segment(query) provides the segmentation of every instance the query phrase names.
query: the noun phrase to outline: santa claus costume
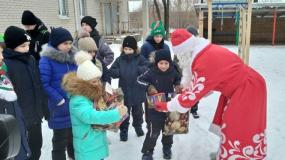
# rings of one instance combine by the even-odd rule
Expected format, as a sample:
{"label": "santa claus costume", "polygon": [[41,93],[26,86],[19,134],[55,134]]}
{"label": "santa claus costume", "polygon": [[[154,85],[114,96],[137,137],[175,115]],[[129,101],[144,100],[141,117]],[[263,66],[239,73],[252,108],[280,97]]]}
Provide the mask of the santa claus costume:
{"label": "santa claus costume", "polygon": [[212,125],[209,129],[221,137],[221,142],[219,151],[217,155],[217,159],[222,160],[228,159],[232,160],[251,159],[266,159],[266,104],[267,97],[266,84],[264,79],[260,74],[244,63],[237,55],[225,48],[218,45],[212,44],[206,39],[193,36],[184,29],[178,29],[172,33],[171,38],[174,53],[177,54],[183,72],[182,83],[184,87],[183,93],[178,95],[168,103],[158,102],[156,105],[158,110],[178,111],[182,113],[186,112],[199,100],[212,91],[219,91],[221,94]]}

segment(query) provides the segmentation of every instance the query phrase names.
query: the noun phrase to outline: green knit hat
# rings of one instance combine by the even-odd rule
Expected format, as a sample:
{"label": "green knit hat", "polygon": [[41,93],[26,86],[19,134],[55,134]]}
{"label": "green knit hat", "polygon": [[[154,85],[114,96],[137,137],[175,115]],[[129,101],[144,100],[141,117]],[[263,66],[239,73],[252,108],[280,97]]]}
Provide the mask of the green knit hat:
{"label": "green knit hat", "polygon": [[157,22],[153,22],[151,25],[151,36],[162,35],[164,38],[165,34],[165,29],[163,23],[160,21],[155,21]]}
{"label": "green knit hat", "polygon": [[0,34],[0,43],[4,43],[4,35],[2,34]]}

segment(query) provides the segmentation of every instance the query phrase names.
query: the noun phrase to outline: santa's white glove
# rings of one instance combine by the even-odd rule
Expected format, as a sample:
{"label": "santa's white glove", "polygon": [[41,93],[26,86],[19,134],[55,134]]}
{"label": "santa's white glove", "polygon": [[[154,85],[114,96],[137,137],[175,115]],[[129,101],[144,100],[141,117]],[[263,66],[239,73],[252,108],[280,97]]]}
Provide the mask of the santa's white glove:
{"label": "santa's white glove", "polygon": [[161,112],[165,112],[169,111],[170,112],[177,111],[181,113],[185,113],[191,109],[192,108],[186,108],[182,106],[181,105],[178,100],[178,99],[180,95],[179,93],[178,95],[177,95],[172,99],[170,100],[172,101],[166,102],[157,102],[155,103],[156,109],[156,110]]}

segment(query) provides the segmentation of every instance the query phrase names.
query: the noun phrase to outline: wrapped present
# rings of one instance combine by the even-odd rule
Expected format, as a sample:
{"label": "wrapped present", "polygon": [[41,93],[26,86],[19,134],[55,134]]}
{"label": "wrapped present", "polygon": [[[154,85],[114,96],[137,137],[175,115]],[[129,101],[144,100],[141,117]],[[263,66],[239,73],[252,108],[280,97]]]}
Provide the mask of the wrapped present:
{"label": "wrapped present", "polygon": [[[96,110],[101,111],[105,111],[115,109],[116,107],[124,104],[124,96],[122,90],[119,88],[110,90],[108,87],[108,90],[105,86],[105,90],[106,92],[104,96],[98,100],[94,102],[94,106]],[[98,130],[109,130],[115,132],[117,132],[118,131],[121,124],[128,116],[128,114],[127,114],[123,117],[122,117],[120,121],[112,124],[104,125],[92,125],[92,128]]]}
{"label": "wrapped present", "polygon": [[[165,121],[165,124],[163,134],[166,135],[180,134],[184,134],[188,133],[189,121],[189,111],[185,113],[173,112],[169,112],[167,113],[167,117]],[[169,100],[177,95],[174,93],[170,93],[168,94],[167,95],[167,100]]]}
{"label": "wrapped present", "polygon": [[165,93],[159,93],[149,96],[147,96],[148,108],[155,108],[155,102],[165,102],[166,100],[166,98]]}

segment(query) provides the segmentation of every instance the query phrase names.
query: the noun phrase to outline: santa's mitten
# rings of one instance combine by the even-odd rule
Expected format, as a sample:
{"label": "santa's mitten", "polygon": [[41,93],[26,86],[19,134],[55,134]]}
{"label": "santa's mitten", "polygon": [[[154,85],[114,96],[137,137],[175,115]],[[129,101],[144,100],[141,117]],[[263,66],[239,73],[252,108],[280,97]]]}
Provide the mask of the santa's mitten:
{"label": "santa's mitten", "polygon": [[158,101],[154,103],[155,109],[156,110],[160,112],[168,112],[167,106],[167,102],[162,102]]}

